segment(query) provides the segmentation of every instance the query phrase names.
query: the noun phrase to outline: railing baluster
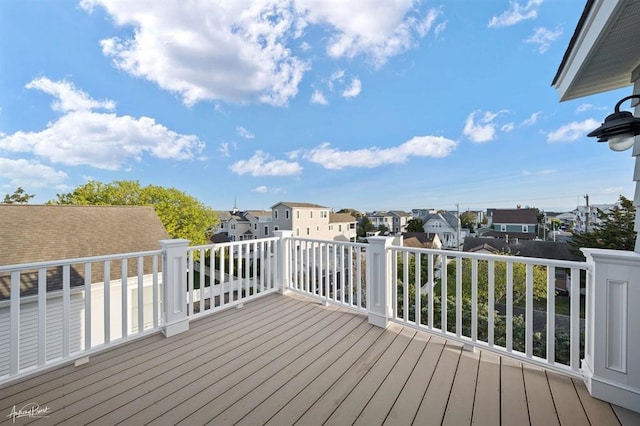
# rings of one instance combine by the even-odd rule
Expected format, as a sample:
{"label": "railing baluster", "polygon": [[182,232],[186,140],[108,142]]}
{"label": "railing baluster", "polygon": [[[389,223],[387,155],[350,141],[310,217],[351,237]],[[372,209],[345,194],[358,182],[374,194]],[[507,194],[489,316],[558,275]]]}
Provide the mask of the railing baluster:
{"label": "railing baluster", "polygon": [[447,255],[443,254],[442,278],[441,291],[441,331],[446,334],[447,330],[447,310],[448,306],[447,289],[448,280],[447,267]]}
{"label": "railing baluster", "polygon": [[415,309],[414,307],[415,316],[414,320],[416,325],[421,325],[421,290],[422,285],[421,268],[421,253],[414,253],[415,261],[415,271],[416,283],[414,284],[415,290]]}
{"label": "railing baluster", "polygon": [[138,310],[138,333],[142,333],[144,330],[144,280],[144,259],[141,255],[138,259],[138,278],[137,276],[138,284],[137,288]]}
{"label": "railing baluster", "polygon": [[[46,268],[40,268],[38,271],[38,366],[43,366],[46,362],[46,347],[47,343],[46,330],[47,302]],[[85,318],[90,318],[90,295],[88,301],[85,297]],[[88,288],[86,284],[88,280],[85,273],[85,289]],[[85,342],[85,347],[87,347],[86,340]],[[87,304],[89,304],[87,310]]]}
{"label": "railing baluster", "polygon": [[433,254],[429,252],[428,257],[428,290],[429,288],[428,297],[428,328],[433,330],[434,322],[434,292],[435,288],[434,281],[434,266],[435,258]]}
{"label": "railing baluster", "polygon": [[533,265],[527,263],[526,268],[526,299],[525,322],[525,353],[528,358],[531,358],[533,354]]}
{"label": "railing baluster", "polygon": [[471,338],[473,342],[477,342],[478,314],[478,259],[474,258],[472,261],[472,283],[471,318]]}
{"label": "railing baluster", "polygon": [[13,271],[11,274],[10,307],[11,316],[10,325],[10,361],[9,370],[11,375],[14,375],[18,373],[20,366],[20,354],[21,350],[20,339],[20,271]]}
{"label": "railing baluster", "polygon": [[547,291],[546,295],[547,299],[547,312],[546,335],[546,356],[549,363],[554,364],[555,362],[555,267],[549,266],[551,267],[547,267]]}
{"label": "railing baluster", "polygon": [[513,265],[511,261],[506,261],[506,288],[507,292],[506,319],[507,323],[506,328],[506,351],[511,352],[513,348]]}
{"label": "railing baluster", "polygon": [[409,284],[409,252],[404,250],[403,255],[403,287],[403,317],[404,321],[408,321],[408,316],[409,294],[408,290]]}
{"label": "railing baluster", "polygon": [[153,281],[152,285],[153,301],[153,328],[157,330],[159,323],[159,314],[160,302],[159,291],[158,268],[158,256],[154,255],[152,258],[152,267]]}
{"label": "railing baluster", "polygon": [[121,334],[121,338],[124,339],[128,334],[127,326],[128,320],[128,289],[127,285],[128,281],[127,259],[123,259],[121,262]]}
{"label": "railing baluster", "polygon": [[105,344],[110,343],[110,319],[111,315],[110,300],[110,261],[108,260],[104,262],[104,284],[103,288],[104,306],[104,338],[103,340]]}
{"label": "railing baluster", "polygon": [[495,334],[494,336],[495,328],[494,320],[495,316],[495,260],[489,260],[488,263],[488,331],[488,344],[491,348],[494,344],[494,342]]}
{"label": "railing baluster", "polygon": [[580,270],[576,268],[571,268],[571,274],[570,325],[571,332],[570,341],[570,368],[574,371],[579,371],[580,343],[580,304],[581,300],[580,285]]}
{"label": "railing baluster", "polygon": [[63,284],[62,288],[63,292],[62,331],[62,354],[63,358],[68,358],[70,351],[70,265],[63,265]]}
{"label": "railing baluster", "polygon": [[460,337],[462,334],[462,272],[462,259],[460,256],[456,256],[456,328],[455,332],[457,337]]}
{"label": "railing baluster", "polygon": [[92,346],[92,311],[91,307],[92,303],[92,289],[91,285],[92,269],[90,262],[86,262],[84,266],[84,297],[85,319],[84,317],[85,325],[84,349],[89,350]]}

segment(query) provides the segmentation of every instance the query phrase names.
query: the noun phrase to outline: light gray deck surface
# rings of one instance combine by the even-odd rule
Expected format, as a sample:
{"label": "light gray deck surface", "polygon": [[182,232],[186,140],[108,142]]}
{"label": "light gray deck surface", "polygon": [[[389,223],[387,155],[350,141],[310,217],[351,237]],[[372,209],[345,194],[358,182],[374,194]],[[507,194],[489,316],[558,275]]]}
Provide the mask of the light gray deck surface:
{"label": "light gray deck surface", "polygon": [[37,420],[17,417],[14,424],[63,424],[198,425],[202,424],[341,425],[477,424],[608,425],[620,424],[618,418],[610,405],[590,397],[581,381],[547,371],[485,351],[467,352],[460,345],[429,334],[394,325],[385,330],[369,325],[366,317],[334,307],[326,307],[296,296],[271,295],[246,304],[242,309],[232,309],[192,322],[189,331],[167,339],[158,334],[94,355],[88,364],[77,367],[70,365],[0,388],[0,425],[13,424],[9,414],[14,404],[17,410],[30,402],[49,407],[48,417]]}

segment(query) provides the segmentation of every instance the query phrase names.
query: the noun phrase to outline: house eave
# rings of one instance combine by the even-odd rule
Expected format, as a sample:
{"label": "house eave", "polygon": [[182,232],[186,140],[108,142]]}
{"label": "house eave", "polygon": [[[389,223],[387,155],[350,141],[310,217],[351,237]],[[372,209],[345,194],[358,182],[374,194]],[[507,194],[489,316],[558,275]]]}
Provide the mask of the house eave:
{"label": "house eave", "polygon": [[640,37],[640,28],[637,24],[637,20],[640,15],[640,0],[588,0],[569,45],[554,79],[552,85],[558,92],[561,101],[565,101],[617,89],[631,85],[631,73],[640,65],[640,46],[637,42]]}

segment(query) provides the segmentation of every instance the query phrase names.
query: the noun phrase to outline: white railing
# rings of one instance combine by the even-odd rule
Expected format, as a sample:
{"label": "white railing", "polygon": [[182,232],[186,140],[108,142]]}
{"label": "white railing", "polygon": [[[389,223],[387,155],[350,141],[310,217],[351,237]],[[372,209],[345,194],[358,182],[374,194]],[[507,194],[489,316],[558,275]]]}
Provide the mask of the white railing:
{"label": "white railing", "polygon": [[276,238],[265,238],[261,239],[188,247],[187,252],[187,302],[188,310],[187,315],[191,318],[218,311],[225,308],[241,304],[248,300],[277,291],[280,286],[276,284],[276,243],[280,240]]}
{"label": "white railing", "polygon": [[[584,317],[581,313],[581,276],[586,279],[587,263],[509,256],[399,247],[392,246],[390,250],[393,321],[438,333],[466,344],[506,353],[533,363],[579,375],[579,362],[584,349]],[[568,313],[559,316],[556,305],[556,269],[567,270],[567,283],[570,296]]]}
{"label": "white railing", "polygon": [[346,242],[317,240],[301,238],[291,238],[285,240],[285,249],[288,254],[290,279],[286,288],[321,300],[326,303],[333,303],[342,305],[366,313],[366,254],[367,244]]}
{"label": "white railing", "polygon": [[0,382],[26,373],[85,356],[91,353],[117,343],[123,342],[160,329],[161,302],[160,273],[162,251],[152,251],[14,265],[0,266],[0,279],[4,290],[0,302]]}
{"label": "white railing", "polygon": [[[0,267],[0,275],[9,280],[10,296],[0,303],[0,344],[0,379],[82,355],[115,342],[121,342],[149,331],[163,330],[168,336],[187,329],[189,320],[271,293],[285,289],[378,317],[373,323],[383,326],[389,320],[437,333],[470,345],[508,353],[532,362],[578,374],[581,355],[583,351],[580,305],[580,277],[587,269],[586,263],[398,247],[383,239],[374,244],[314,240],[283,235],[273,238],[189,247],[187,241],[172,240],[159,251]],[[569,271],[570,304],[568,318],[557,315],[555,300],[555,271],[560,268]],[[160,254],[172,271],[163,270],[171,289],[164,288],[168,299],[161,297]],[[49,292],[47,273],[53,269],[61,270],[59,290]],[[20,297],[20,282],[30,280],[37,288],[31,296]],[[534,299],[546,299],[546,305],[534,304]],[[174,331],[165,331],[172,324],[178,324]],[[562,327],[558,319],[569,323]]]}

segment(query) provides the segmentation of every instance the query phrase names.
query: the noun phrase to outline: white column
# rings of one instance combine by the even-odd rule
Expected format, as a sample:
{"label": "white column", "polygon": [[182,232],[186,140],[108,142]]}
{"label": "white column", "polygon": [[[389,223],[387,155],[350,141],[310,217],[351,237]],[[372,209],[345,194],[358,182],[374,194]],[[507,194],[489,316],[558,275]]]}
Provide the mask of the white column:
{"label": "white column", "polygon": [[366,299],[369,323],[380,327],[387,328],[389,324],[389,320],[392,316],[391,271],[391,253],[387,250],[392,244],[394,237],[369,237],[366,255]]}
{"label": "white column", "polygon": [[187,248],[190,241],[183,239],[175,239],[171,240],[160,240],[163,252],[163,333],[168,337],[189,330],[189,320],[187,314],[187,304],[186,300],[187,290]]}
{"label": "white column", "polygon": [[279,238],[276,253],[276,263],[277,267],[276,280],[276,284],[280,286],[280,293],[285,294],[289,287],[291,276],[291,261],[290,250],[291,238],[293,234],[293,231],[287,230],[279,230],[274,232],[275,237]]}
{"label": "white column", "polygon": [[635,411],[640,411],[640,303],[640,254],[636,252],[582,248],[592,271],[587,277],[585,355],[581,367],[585,383],[592,396]]}
{"label": "white column", "polygon": [[[635,139],[633,150],[633,155],[635,158],[635,169],[633,178],[636,183],[633,205],[636,207],[636,211],[640,211],[640,134]],[[640,65],[632,73],[631,80],[634,84],[633,94],[640,94]],[[635,252],[640,253],[640,217],[637,213],[634,228],[637,233],[635,247]],[[634,114],[636,117],[640,117],[640,100],[636,99],[631,100],[633,106],[635,107]]]}

